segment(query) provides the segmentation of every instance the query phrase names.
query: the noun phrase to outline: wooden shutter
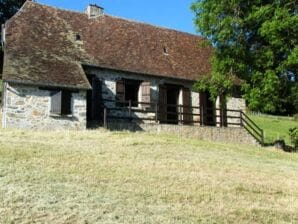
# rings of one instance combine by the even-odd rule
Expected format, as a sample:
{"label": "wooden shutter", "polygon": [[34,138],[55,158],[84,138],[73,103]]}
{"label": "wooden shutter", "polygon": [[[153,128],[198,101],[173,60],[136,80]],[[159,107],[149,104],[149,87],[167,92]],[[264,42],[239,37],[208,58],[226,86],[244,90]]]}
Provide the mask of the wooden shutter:
{"label": "wooden shutter", "polygon": [[62,91],[55,91],[51,93],[51,108],[50,112],[54,114],[61,114],[62,109],[61,108],[62,100],[61,102],[62,98]]}
{"label": "wooden shutter", "polygon": [[116,97],[117,105],[123,106],[123,103],[125,103],[125,84],[123,80],[118,80],[116,83]]}
{"label": "wooden shutter", "polygon": [[[142,95],[141,102],[146,103],[150,103],[151,101],[151,87],[150,82],[142,82],[141,85],[141,91]],[[146,108],[150,107],[150,104],[142,104],[143,109],[144,108]]]}
{"label": "wooden shutter", "polygon": [[54,114],[61,115],[66,115],[71,114],[71,93],[70,91],[62,90],[58,91],[56,91],[52,92],[51,97],[51,108],[50,112]]}
{"label": "wooden shutter", "polygon": [[192,114],[191,103],[191,91],[187,88],[183,88],[182,90],[182,94],[183,114],[183,123],[187,124],[191,124],[192,122],[192,117],[191,112]]}
{"label": "wooden shutter", "polygon": [[167,120],[167,90],[165,86],[164,85],[160,85],[159,88],[159,112],[158,117],[160,122],[166,122]]}

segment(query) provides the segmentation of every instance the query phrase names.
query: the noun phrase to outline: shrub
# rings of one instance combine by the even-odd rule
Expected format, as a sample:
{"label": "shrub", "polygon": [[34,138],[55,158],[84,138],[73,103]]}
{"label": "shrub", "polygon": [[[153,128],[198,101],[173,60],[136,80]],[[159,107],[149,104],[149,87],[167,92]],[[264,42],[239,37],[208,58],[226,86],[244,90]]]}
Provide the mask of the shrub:
{"label": "shrub", "polygon": [[295,150],[297,150],[298,148],[298,127],[295,127],[290,129],[289,128],[289,132],[290,138]]}

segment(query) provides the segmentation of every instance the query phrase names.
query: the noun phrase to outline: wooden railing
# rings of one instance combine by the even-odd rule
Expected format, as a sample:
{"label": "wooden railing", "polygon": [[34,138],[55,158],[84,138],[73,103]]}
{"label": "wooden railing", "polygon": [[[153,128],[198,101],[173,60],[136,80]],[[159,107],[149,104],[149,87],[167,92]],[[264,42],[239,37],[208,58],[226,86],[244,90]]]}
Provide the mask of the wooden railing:
{"label": "wooden railing", "polygon": [[[160,105],[158,103],[136,102],[128,101],[124,102],[120,102],[112,100],[104,100],[104,105],[102,106],[103,116],[103,124],[106,128],[109,119],[135,121],[142,122],[149,121],[157,123],[165,123],[187,125],[213,126],[226,127],[244,127],[260,144],[264,145],[264,134],[263,130],[242,111],[238,110],[213,108],[205,108],[202,106],[198,107],[194,106],[176,105],[172,104]],[[162,110],[161,108],[166,108]],[[172,116],[173,118],[168,118]],[[107,105],[111,104],[111,106]]]}
{"label": "wooden railing", "polygon": [[243,112],[242,111],[240,113],[242,125],[241,123],[242,128],[243,126],[257,141],[262,145],[264,145],[264,133],[263,129],[262,129],[250,118]]}

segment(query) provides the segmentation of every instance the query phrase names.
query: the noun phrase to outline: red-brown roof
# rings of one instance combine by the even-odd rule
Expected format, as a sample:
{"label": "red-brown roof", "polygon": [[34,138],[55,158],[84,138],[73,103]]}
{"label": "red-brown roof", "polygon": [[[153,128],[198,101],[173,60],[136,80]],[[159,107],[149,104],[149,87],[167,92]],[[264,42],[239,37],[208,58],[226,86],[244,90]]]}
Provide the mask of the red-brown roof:
{"label": "red-brown roof", "polygon": [[[212,52],[211,47],[200,45],[203,39],[198,36],[114,17],[105,15],[94,18],[88,18],[87,14],[58,9],[27,1],[19,12],[6,23],[5,59],[4,63],[3,80],[31,83],[43,85],[52,85],[79,88],[90,88],[89,84],[81,64],[86,64],[101,67],[144,74],[191,80],[195,80],[204,75],[209,74],[211,69],[210,60]],[[81,40],[76,40],[76,35],[80,35]],[[163,53],[165,47],[168,54]]]}

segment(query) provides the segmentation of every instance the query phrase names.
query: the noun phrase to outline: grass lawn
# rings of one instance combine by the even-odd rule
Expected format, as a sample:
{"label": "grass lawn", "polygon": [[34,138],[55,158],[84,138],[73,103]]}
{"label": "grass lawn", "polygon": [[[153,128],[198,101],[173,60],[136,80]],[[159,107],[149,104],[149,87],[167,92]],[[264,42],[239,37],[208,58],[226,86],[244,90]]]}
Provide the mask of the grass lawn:
{"label": "grass lawn", "polygon": [[274,149],[206,142],[166,135],[155,135],[143,133],[109,132],[99,131],[63,132],[37,132],[13,130],[0,130],[0,223],[195,223],[298,223],[298,154],[281,152]]}
{"label": "grass lawn", "polygon": [[298,127],[298,121],[295,121],[291,118],[287,117],[275,116],[259,115],[249,114],[249,117],[254,121],[264,130],[265,134],[265,142],[267,143],[271,143],[278,139],[284,139],[288,145],[291,144],[289,136],[289,129],[294,127]]}

